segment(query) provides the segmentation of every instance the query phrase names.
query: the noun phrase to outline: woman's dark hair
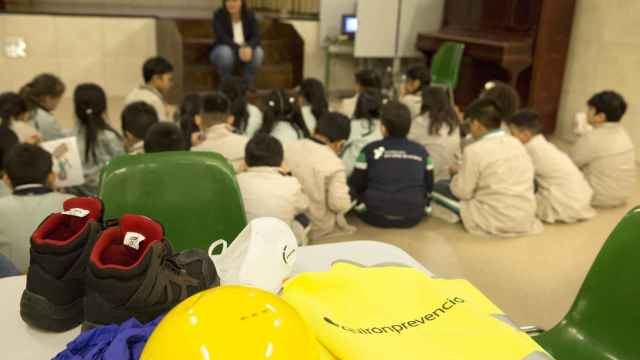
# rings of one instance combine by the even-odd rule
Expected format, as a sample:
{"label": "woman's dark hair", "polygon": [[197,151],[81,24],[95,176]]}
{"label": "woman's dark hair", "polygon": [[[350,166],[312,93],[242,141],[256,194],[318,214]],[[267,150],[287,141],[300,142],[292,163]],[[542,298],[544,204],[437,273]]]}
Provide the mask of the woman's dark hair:
{"label": "woman's dark hair", "polygon": [[277,122],[284,121],[290,123],[301,138],[306,138],[310,137],[310,133],[303,119],[300,111],[297,107],[295,99],[287,94],[284,90],[275,90],[266,98],[266,109],[264,113],[262,126],[258,132],[265,134],[271,134]]}
{"label": "woman's dark hair", "polygon": [[375,130],[375,123],[373,121],[380,118],[380,110],[384,101],[383,95],[379,89],[367,88],[357,96],[358,98],[353,116],[353,119],[364,119],[368,120],[369,129],[368,134],[369,134]]}
{"label": "woman's dark hair", "polygon": [[430,85],[431,75],[427,66],[422,64],[420,65],[416,65],[409,68],[405,74],[407,79],[414,81],[419,81],[422,87],[414,93],[418,95],[421,90]]}
{"label": "woman's dark hair", "polygon": [[[244,18],[249,15],[249,14],[251,11],[248,5],[246,0],[240,0],[242,1],[241,10],[241,17]],[[226,8],[226,3],[230,0],[223,0],[222,5],[222,7],[227,15],[230,15]]]}
{"label": "woman's dark hair", "polygon": [[254,167],[263,166],[274,167],[280,167],[282,164],[284,156],[283,144],[276,138],[267,134],[256,134],[247,144],[245,150],[245,161],[248,167]]}
{"label": "woman's dark hair", "polygon": [[457,114],[454,109],[447,89],[440,87],[424,87],[422,91],[422,101],[421,114],[429,113],[430,123],[428,130],[428,134],[437,135],[445,124],[449,127],[449,134],[451,135],[459,126],[460,121]]}
{"label": "woman's dark hair", "polygon": [[299,95],[303,97],[308,104],[310,104],[312,112],[315,118],[318,119],[328,112],[329,106],[324,85],[318,80],[313,78],[303,79],[300,85]]}
{"label": "woman's dark hair", "polygon": [[191,135],[199,131],[197,124],[195,122],[195,117],[203,112],[202,96],[198,94],[189,94],[184,98],[180,108],[180,127],[185,138],[186,144],[189,149],[193,145],[191,141]]}
{"label": "woman's dark hair", "polygon": [[219,90],[226,95],[231,103],[231,112],[234,116],[234,127],[241,133],[245,133],[248,125],[249,113],[247,108],[248,104],[246,98],[247,88],[242,80],[236,77],[231,77],[222,81]]}
{"label": "woman's dark hair", "polygon": [[58,98],[62,96],[66,89],[65,85],[56,75],[45,73],[37,76],[30,82],[22,87],[19,92],[20,96],[22,96],[26,102],[29,111],[37,108],[42,107],[41,102],[42,97],[49,96],[53,98]]}
{"label": "woman's dark hair", "polygon": [[77,86],[74,93],[74,105],[76,117],[78,118],[80,125],[84,130],[85,134],[85,161],[96,160],[96,146],[100,132],[105,131],[112,131],[118,138],[122,137],[109,125],[105,118],[105,114],[107,109],[107,100],[105,92],[99,85],[91,83],[86,83]]}
{"label": "woman's dark hair", "polygon": [[0,127],[10,127],[13,118],[16,118],[28,111],[26,103],[24,99],[19,95],[15,93],[11,92],[7,92],[0,95],[0,121],[1,119]]}
{"label": "woman's dark hair", "polygon": [[502,114],[502,119],[505,119],[509,117],[519,110],[521,103],[520,96],[515,88],[508,84],[498,81],[491,81],[485,85],[485,89],[479,98],[493,100],[501,110]]}

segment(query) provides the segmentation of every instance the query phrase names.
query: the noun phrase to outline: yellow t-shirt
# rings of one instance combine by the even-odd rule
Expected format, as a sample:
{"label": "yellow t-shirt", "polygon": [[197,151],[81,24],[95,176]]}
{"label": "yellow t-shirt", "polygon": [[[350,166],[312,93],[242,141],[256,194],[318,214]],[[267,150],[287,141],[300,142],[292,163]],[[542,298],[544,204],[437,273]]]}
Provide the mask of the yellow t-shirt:
{"label": "yellow t-shirt", "polygon": [[535,360],[553,359],[530,338],[511,323],[504,313],[469,283],[463,280],[436,280],[415,269],[395,267],[363,268],[348,264],[336,264],[330,272],[302,274],[285,283],[283,298],[295,308],[313,328],[319,341],[336,359],[349,360],[398,360],[449,359]]}

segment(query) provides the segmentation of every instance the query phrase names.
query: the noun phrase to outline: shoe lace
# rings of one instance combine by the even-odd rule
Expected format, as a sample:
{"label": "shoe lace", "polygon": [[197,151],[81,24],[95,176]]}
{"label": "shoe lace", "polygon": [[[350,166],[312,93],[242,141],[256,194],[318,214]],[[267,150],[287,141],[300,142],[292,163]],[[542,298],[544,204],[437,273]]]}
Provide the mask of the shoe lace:
{"label": "shoe lace", "polygon": [[168,269],[174,273],[178,275],[182,275],[186,274],[186,270],[180,265],[174,257],[165,257],[163,261],[163,266]]}

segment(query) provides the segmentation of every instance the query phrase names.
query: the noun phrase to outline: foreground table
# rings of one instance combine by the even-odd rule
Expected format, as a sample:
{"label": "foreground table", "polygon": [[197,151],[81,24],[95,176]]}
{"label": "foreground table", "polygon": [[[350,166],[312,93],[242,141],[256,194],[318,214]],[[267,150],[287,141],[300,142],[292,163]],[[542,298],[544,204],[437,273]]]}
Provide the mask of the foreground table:
{"label": "foreground table", "polygon": [[[2,347],[2,358],[14,360],[31,359],[51,359],[66,347],[66,344],[73,340],[80,332],[79,327],[68,332],[57,334],[40,331],[27,326],[20,317],[19,312],[21,294],[26,285],[26,276],[19,276],[0,280],[0,335]],[[326,271],[337,261],[347,261],[367,266],[386,264],[392,264],[413,267],[432,275],[429,271],[404,251],[394,246],[374,241],[359,241],[342,243],[310,246],[298,249],[298,258],[294,269],[294,273]]]}

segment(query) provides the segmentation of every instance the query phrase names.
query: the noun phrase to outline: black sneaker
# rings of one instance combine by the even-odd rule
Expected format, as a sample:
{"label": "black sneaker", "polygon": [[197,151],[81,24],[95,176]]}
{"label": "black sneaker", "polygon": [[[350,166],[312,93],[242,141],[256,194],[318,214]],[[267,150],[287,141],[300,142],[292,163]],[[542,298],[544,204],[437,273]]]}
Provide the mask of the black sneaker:
{"label": "black sneaker", "polygon": [[21,299],[20,312],[22,319],[28,324],[39,329],[56,332],[64,332],[81,324],[83,317],[84,282],[87,260],[100,231],[103,211],[103,203],[98,198],[74,198],[65,201],[63,206],[64,212],[52,214],[45,219],[34,232],[31,238],[30,263],[27,275],[27,283]]}
{"label": "black sneaker", "polygon": [[105,229],[98,240],[91,255],[87,271],[84,307],[85,315],[83,331],[98,326],[121,323],[131,318],[135,318],[142,323],[147,323],[170,310],[176,305],[191,295],[219,284],[219,280],[213,263],[205,251],[199,250],[191,250],[174,254],[169,242],[164,237],[164,231],[160,224],[146,217],[134,215],[124,215],[117,226]]}

